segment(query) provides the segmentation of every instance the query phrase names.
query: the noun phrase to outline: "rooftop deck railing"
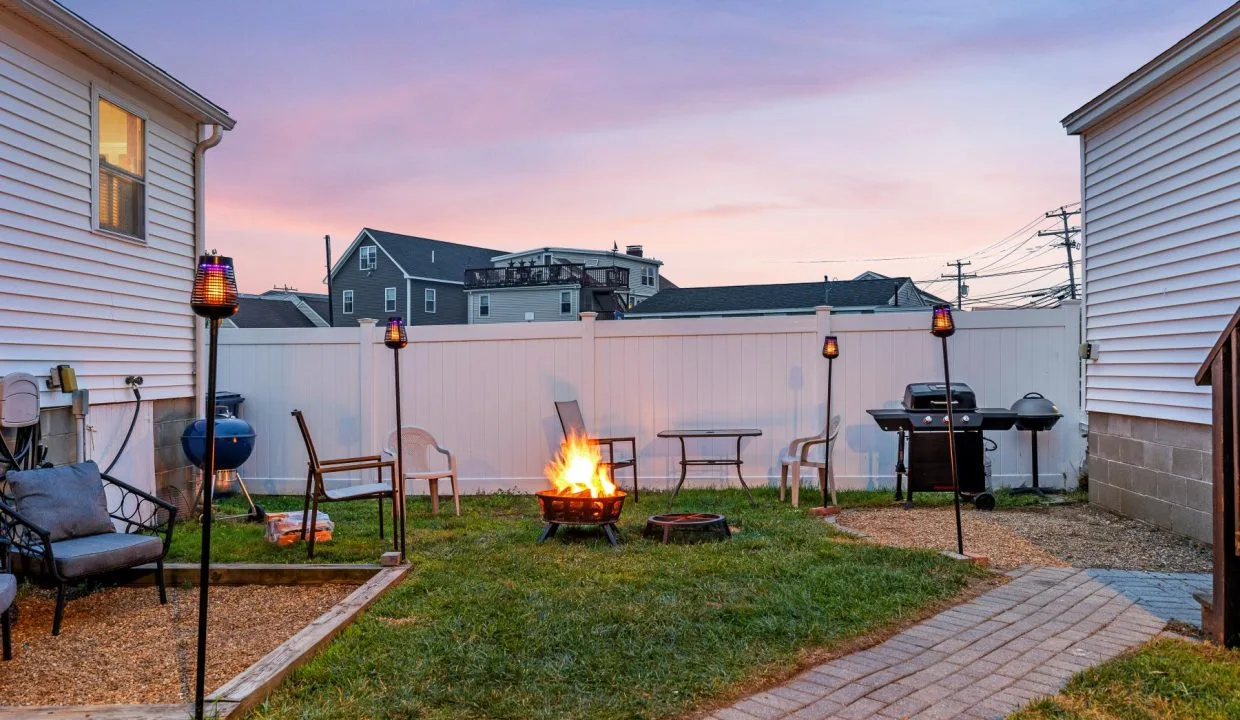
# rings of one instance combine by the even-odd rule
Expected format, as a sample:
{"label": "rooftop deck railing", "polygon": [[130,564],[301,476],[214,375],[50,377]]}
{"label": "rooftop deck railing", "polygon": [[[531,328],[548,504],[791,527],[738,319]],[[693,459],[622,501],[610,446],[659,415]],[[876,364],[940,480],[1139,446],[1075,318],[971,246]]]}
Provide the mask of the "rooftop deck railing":
{"label": "rooftop deck railing", "polygon": [[552,264],[466,269],[464,276],[464,288],[471,289],[576,284],[583,287],[604,289],[625,288],[629,283],[629,269],[621,267],[588,267],[583,264]]}

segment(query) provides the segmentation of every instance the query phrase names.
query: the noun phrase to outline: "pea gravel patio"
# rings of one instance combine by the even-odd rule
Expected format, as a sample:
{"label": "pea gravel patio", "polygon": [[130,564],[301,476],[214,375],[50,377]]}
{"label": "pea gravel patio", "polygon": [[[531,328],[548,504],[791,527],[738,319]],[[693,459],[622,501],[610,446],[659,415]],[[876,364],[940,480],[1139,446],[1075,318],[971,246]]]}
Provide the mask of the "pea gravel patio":
{"label": "pea gravel patio", "polygon": [[1022,568],[1007,573],[1013,581],[919,624],[874,647],[810,669],[789,682],[706,715],[706,720],[861,720],[865,718],[967,719],[1002,718],[1036,697],[1056,694],[1073,674],[1141,644],[1163,632],[1166,619],[1150,612],[1152,588],[1164,588],[1167,604],[1180,603],[1188,585],[1143,583],[1140,599],[1107,582],[1113,579],[1081,568]]}

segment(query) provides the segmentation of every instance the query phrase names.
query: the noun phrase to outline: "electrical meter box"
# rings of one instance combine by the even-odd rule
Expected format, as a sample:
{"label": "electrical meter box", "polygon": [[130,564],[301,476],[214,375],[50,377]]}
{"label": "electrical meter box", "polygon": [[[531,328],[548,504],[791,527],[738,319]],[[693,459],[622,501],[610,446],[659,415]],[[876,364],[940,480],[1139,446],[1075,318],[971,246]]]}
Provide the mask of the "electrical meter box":
{"label": "electrical meter box", "polygon": [[0,427],[17,428],[32,426],[39,422],[39,392],[37,380],[32,374],[18,372],[6,375],[0,379]]}

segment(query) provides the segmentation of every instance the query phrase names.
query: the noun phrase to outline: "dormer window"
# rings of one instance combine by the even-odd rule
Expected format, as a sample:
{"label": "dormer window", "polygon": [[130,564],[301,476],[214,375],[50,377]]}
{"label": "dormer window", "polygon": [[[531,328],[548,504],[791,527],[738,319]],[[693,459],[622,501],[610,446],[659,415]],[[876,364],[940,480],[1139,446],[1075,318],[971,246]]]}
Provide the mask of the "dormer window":
{"label": "dormer window", "polygon": [[543,264],[549,266],[553,263],[553,257],[551,253],[545,253],[543,256]]}
{"label": "dormer window", "polygon": [[376,269],[377,265],[377,250],[376,246],[370,245],[365,246],[361,246],[359,252],[359,269],[363,271]]}

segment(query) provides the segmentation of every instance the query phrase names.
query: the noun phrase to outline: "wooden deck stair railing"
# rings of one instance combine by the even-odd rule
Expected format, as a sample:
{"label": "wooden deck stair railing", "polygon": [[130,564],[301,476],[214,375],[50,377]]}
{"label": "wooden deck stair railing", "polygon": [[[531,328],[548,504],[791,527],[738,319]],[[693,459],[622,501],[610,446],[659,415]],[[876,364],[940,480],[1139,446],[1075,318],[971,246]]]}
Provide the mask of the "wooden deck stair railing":
{"label": "wooden deck stair railing", "polygon": [[1210,619],[1207,623],[1216,643],[1229,647],[1240,647],[1240,386],[1240,310],[1238,308],[1196,374],[1196,385],[1212,387],[1212,419],[1213,545],[1214,565],[1212,601],[1207,611]]}

